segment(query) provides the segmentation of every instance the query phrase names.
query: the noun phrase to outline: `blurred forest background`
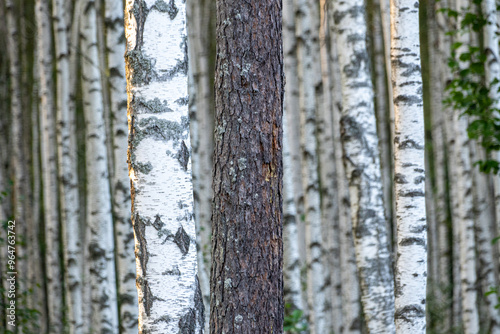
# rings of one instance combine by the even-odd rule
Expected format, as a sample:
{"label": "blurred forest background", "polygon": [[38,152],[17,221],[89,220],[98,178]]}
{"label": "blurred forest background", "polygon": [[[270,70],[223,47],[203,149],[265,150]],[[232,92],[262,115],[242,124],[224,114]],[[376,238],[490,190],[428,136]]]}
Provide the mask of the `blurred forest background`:
{"label": "blurred forest background", "polygon": [[[8,262],[7,233],[9,219],[16,221],[16,248],[18,333],[77,333],[100,332],[99,324],[91,320],[97,312],[109,312],[116,333],[137,333],[137,301],[133,230],[130,220],[130,191],[127,160],[127,103],[124,57],[123,2],[119,0],[1,0],[0,5],[0,94],[0,202],[2,287],[0,330],[6,328],[8,299],[6,275]],[[500,180],[499,176],[500,112],[498,41],[500,13],[494,0],[427,0],[419,2],[426,143],[426,191],[428,245],[427,332],[432,333],[500,333],[499,284],[500,248]],[[284,175],[285,330],[290,333],[365,333],[351,226],[350,202],[341,135],[342,87],[338,55],[344,52],[337,44],[334,0],[283,0],[283,47],[286,77]],[[200,283],[208,317],[212,197],[212,161],[214,128],[215,0],[188,0],[189,102],[195,208]],[[388,0],[367,0],[358,10],[365,12],[367,43],[379,143],[382,185],[387,229],[395,234],[393,183],[393,135],[394,115],[390,86],[390,13]],[[91,143],[96,127],[107,135],[100,148]],[[396,252],[396,244],[389,242],[389,250]],[[322,318],[321,327],[313,322]]]}

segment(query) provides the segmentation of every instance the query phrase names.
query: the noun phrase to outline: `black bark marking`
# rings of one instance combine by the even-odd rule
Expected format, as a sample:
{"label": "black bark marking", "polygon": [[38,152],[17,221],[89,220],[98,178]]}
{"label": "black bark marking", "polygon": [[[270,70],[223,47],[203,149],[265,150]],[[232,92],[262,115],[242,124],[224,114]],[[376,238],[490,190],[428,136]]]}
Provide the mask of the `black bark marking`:
{"label": "black bark marking", "polygon": [[179,323],[179,334],[195,334],[196,322],[196,314],[194,310],[195,309],[189,308],[187,312],[180,318]]}
{"label": "black bark marking", "polygon": [[421,96],[413,95],[399,95],[394,99],[394,103],[398,105],[401,103],[408,105],[411,105],[418,104],[422,103],[422,98]]}
{"label": "black bark marking", "polygon": [[425,176],[419,176],[414,179],[414,184],[419,184],[425,181]]}
{"label": "black bark marking", "polygon": [[[421,150],[425,148],[421,145],[420,145],[415,141],[411,139],[407,139],[399,143],[398,148],[402,150],[405,149],[409,148],[410,149],[416,149]],[[396,140],[395,141],[397,144]]]}
{"label": "black bark marking", "polygon": [[156,113],[156,114],[168,112],[173,112],[173,110],[168,106],[168,102],[165,100],[162,101],[157,97],[152,100],[146,100],[142,98],[138,97],[134,97],[133,106],[134,106],[134,110],[136,114],[147,113]]}
{"label": "black bark marking", "polygon": [[394,182],[400,184],[407,184],[408,182],[403,174],[397,173],[396,173],[394,177]]}
{"label": "black bark marking", "polygon": [[176,16],[179,10],[178,9],[176,5],[174,0],[170,0],[168,4],[164,2],[166,1],[161,0],[157,0],[153,6],[151,8],[155,8],[159,11],[168,13],[171,20],[173,20]]}
{"label": "black bark marking", "polygon": [[404,68],[406,69],[402,74],[401,72],[401,76],[406,77],[413,75],[413,73],[417,72],[417,74],[421,74],[421,69],[420,65],[409,63],[405,63],[399,59],[393,59],[391,62],[393,66],[400,68]]}
{"label": "black bark marking", "polygon": [[157,231],[160,231],[162,229],[165,224],[162,222],[160,217],[158,213],[155,217],[155,220],[152,225]]}
{"label": "black bark marking", "polygon": [[361,51],[359,52],[355,52],[351,57],[350,62],[349,64],[344,66],[343,71],[346,75],[347,77],[352,78],[356,78],[360,76],[360,72],[362,69],[362,64],[367,64],[368,62],[368,55],[365,51]]}
{"label": "black bark marking", "polygon": [[405,192],[401,191],[398,193],[399,196],[404,197],[424,197],[425,195],[423,191],[419,190],[412,190],[414,191],[409,191]]}
{"label": "black bark marking", "polygon": [[178,246],[181,251],[182,254],[185,255],[188,253],[190,244],[190,240],[189,236],[185,231],[182,226],[180,226],[174,237],[174,243]]}
{"label": "black bark marking", "polygon": [[190,154],[188,149],[186,145],[185,144],[184,140],[182,140],[179,151],[177,153],[177,159],[180,163],[184,171],[187,171],[187,167],[189,160]]}
{"label": "black bark marking", "polygon": [[134,122],[134,127],[133,146],[136,147],[143,139],[147,137],[152,138],[156,140],[164,140],[168,141],[172,140],[177,141],[183,139],[183,133],[186,128],[186,125],[184,119],[181,120],[181,123],[160,119],[154,116],[139,120],[138,122]]}
{"label": "black bark marking", "polygon": [[407,238],[403,238],[399,243],[400,246],[407,246],[414,245],[425,246],[426,244],[425,240],[422,238],[411,237]]}
{"label": "black bark marking", "polygon": [[414,318],[420,318],[425,317],[425,311],[422,307],[421,305],[409,305],[402,308],[396,310],[395,315],[395,319],[398,319],[403,320],[407,322],[412,322],[413,317]]}
{"label": "black bark marking", "polygon": [[100,247],[99,243],[95,242],[90,242],[88,246],[89,255],[91,260],[95,261],[105,257],[106,254],[104,249]]}
{"label": "black bark marking", "polygon": [[181,273],[177,265],[175,265],[172,269],[168,270],[168,269],[163,272],[162,271],[162,275],[169,275],[180,276],[181,274]]}
{"label": "black bark marking", "polygon": [[138,244],[136,250],[137,254],[136,255],[139,259],[140,266],[142,270],[143,276],[137,277],[137,284],[140,286],[143,293],[143,298],[138,302],[142,302],[144,306],[147,315],[150,316],[150,312],[153,302],[151,293],[147,279],[145,275],[147,272],[147,266],[149,254],[147,250],[147,240],[145,234],[145,228],[148,222],[142,219],[137,213],[132,221],[134,228],[135,234]]}
{"label": "black bark marking", "polygon": [[350,10],[341,12],[342,11],[335,11],[333,14],[335,23],[340,25],[341,20],[348,15],[349,15],[354,18],[365,14],[365,7],[363,6],[355,6],[350,8],[348,9]]}

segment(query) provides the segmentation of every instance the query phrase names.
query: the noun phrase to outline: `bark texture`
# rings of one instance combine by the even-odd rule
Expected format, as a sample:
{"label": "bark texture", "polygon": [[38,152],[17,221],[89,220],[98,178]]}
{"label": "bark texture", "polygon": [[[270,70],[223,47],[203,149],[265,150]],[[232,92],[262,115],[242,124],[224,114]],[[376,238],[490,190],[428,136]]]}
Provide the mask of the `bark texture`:
{"label": "bark texture", "polygon": [[425,197],[425,173],[423,96],[420,57],[418,2],[403,0],[392,0],[391,5],[391,51],[393,99],[395,114],[394,153],[395,154],[394,173],[397,233],[397,251],[395,281],[395,320],[397,333],[426,333],[426,314],[425,310],[427,271],[427,231]]}
{"label": "bark texture", "polygon": [[132,188],[132,220],[134,227],[137,270],[137,286],[139,297],[139,333],[199,333],[203,331],[203,303],[197,275],[196,238],[193,211],[193,193],[191,179],[191,148],[189,134],[188,101],[186,19],[186,3],[180,0],[148,2],[127,0],[125,10],[126,57],[129,131],[129,172]]}
{"label": "bark texture", "polygon": [[344,162],[349,183],[354,240],[361,291],[361,298],[367,326],[370,333],[394,333],[394,297],[391,264],[384,210],[377,135],[372,87],[368,62],[369,60],[366,44],[366,27],[364,2],[360,0],[347,2],[334,0],[334,10],[333,14],[337,37],[342,83],[343,108],[341,121]]}
{"label": "bark texture", "polygon": [[217,1],[217,24],[216,109],[212,230],[211,309],[211,333],[282,333],[284,305],[283,299],[282,198],[282,125],[283,91],[284,80],[283,69],[281,14],[281,2],[264,0],[250,2],[242,0],[232,1]]}

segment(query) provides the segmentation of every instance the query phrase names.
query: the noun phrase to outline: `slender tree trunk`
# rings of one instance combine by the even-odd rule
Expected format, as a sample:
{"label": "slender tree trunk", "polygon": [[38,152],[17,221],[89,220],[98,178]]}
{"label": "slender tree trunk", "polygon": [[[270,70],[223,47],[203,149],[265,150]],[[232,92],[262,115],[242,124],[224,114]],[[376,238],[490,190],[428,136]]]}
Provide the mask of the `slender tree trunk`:
{"label": "slender tree trunk", "polygon": [[427,229],[425,201],[425,154],[424,123],[419,34],[418,7],[406,0],[392,0],[391,5],[391,53],[393,93],[395,114],[395,133],[394,142],[395,164],[395,190],[397,233],[397,253],[395,277],[395,317],[397,333],[426,333],[426,314],[425,310],[427,269]]}
{"label": "slender tree trunk", "polygon": [[74,105],[71,101],[71,81],[69,40],[67,33],[67,24],[64,9],[64,0],[54,0],[52,5],[54,21],[57,80],[56,94],[57,98],[57,118],[56,116],[58,161],[60,204],[65,272],[65,294],[69,328],[70,333],[78,334],[83,333],[82,296],[82,275],[81,264],[83,260],[81,248],[82,234],[79,227],[79,219],[80,215],[77,172],[76,167],[77,160],[76,151],[76,142],[74,118],[71,114],[75,112]]}
{"label": "slender tree trunk", "polygon": [[60,266],[59,249],[60,245],[59,230],[60,230],[58,208],[57,173],[57,160],[54,106],[54,100],[52,86],[52,43],[50,21],[49,5],[47,0],[37,0],[36,7],[36,13],[38,33],[37,45],[41,103],[40,108],[41,144],[41,154],[43,185],[45,232],[45,242],[46,248],[45,252],[47,287],[49,331],[55,333],[62,333],[63,329],[61,320],[63,316],[62,299],[62,275]]}
{"label": "slender tree trunk", "polygon": [[113,211],[115,223],[114,227],[117,262],[118,293],[120,333],[137,333],[138,310],[137,291],[135,284],[136,270],[134,251],[135,245],[133,235],[133,228],[131,220],[130,183],[128,175],[127,152],[128,143],[127,138],[128,129],[127,116],[127,102],[124,54],[125,50],[123,16],[123,2],[116,0],[107,0],[105,4],[105,16],[107,63],[110,75],[108,80],[110,97],[110,112],[112,124],[113,170],[112,177]]}
{"label": "slender tree trunk", "polygon": [[189,107],[192,150],[194,200],[194,206],[197,240],[198,262],[200,285],[203,297],[205,310],[205,330],[208,334],[209,328],[210,302],[210,280],[209,276],[211,259],[211,237],[212,187],[213,129],[214,118],[213,111],[213,74],[211,66],[211,47],[214,39],[214,32],[211,25],[214,2],[207,0],[187,1],[188,31],[189,72],[189,92],[190,102]]}
{"label": "slender tree trunk", "polygon": [[214,200],[212,228],[213,234],[211,281],[211,333],[240,333],[255,332],[282,333],[284,305],[283,299],[282,194],[282,116],[284,85],[281,16],[281,2],[267,0],[253,1],[238,0],[230,2],[218,1],[217,8],[216,119],[214,170]]}
{"label": "slender tree trunk", "polygon": [[394,333],[394,298],[391,255],[389,251],[383,200],[375,116],[373,101],[373,91],[370,76],[366,43],[366,33],[365,8],[362,0],[348,2],[334,1],[335,9],[333,14],[336,27],[342,82],[343,110],[342,115],[342,140],[344,151],[344,161],[349,182],[351,205],[351,214],[364,313],[369,333]]}
{"label": "slender tree trunk", "polygon": [[[292,177],[293,171],[292,157],[288,141],[288,123],[286,117],[283,117],[283,183],[284,205],[283,237],[284,257],[284,298],[286,303],[290,303],[292,310],[304,310],[300,269],[299,238],[297,224],[297,216],[294,195],[294,186]],[[288,106],[288,104],[285,96],[285,106]]]}
{"label": "slender tree trunk", "polygon": [[127,43],[126,59],[129,131],[129,171],[132,182],[132,217],[136,243],[137,285],[139,296],[139,333],[160,332],[164,333],[183,332],[200,332],[203,328],[203,303],[197,275],[196,244],[195,226],[193,216],[193,197],[191,177],[188,101],[186,38],[186,4],[180,1],[158,2],[151,6],[139,1],[130,0],[126,2],[125,28]]}
{"label": "slender tree trunk", "polygon": [[[490,97],[493,101],[493,107],[500,110],[500,83],[493,83],[494,80],[500,78],[500,61],[499,44],[498,13],[496,1],[492,0],[483,0],[481,3],[483,14],[487,22],[483,29],[484,35],[484,50],[487,57],[485,62],[486,66],[485,71],[486,81],[489,86],[489,93]],[[500,177],[493,177],[495,201],[496,229],[499,234],[500,232]],[[496,153],[496,160],[500,160],[500,153]],[[498,242],[498,251],[500,254],[500,242]]]}
{"label": "slender tree trunk", "polygon": [[307,299],[310,312],[311,334],[327,332],[327,320],[325,316],[326,296],[326,283],[324,275],[325,269],[323,261],[322,218],[319,183],[317,143],[317,124],[315,89],[317,78],[321,78],[317,61],[315,44],[319,36],[315,35],[315,15],[317,11],[313,9],[314,2],[302,0],[297,2],[298,17],[296,24],[296,28],[298,39],[299,90],[300,119],[301,127],[302,178],[304,193],[305,228],[307,276]]}
{"label": "slender tree trunk", "polygon": [[86,125],[86,162],[87,184],[87,243],[88,251],[86,260],[90,266],[90,275],[92,306],[92,330],[113,333],[118,333],[118,316],[114,249],[113,226],[111,202],[108,175],[108,167],[106,147],[106,137],[103,113],[102,86],[98,52],[96,29],[96,15],[95,4],[94,0],[85,1],[85,11],[82,24],[83,51],[84,50],[82,71],[85,121]]}

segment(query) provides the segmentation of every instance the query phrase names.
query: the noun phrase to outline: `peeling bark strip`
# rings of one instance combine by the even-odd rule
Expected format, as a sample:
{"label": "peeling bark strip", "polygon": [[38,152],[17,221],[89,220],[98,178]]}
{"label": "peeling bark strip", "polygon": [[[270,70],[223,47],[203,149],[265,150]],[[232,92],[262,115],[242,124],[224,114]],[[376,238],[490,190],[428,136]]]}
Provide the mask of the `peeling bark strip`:
{"label": "peeling bark strip", "polygon": [[129,130],[129,173],[131,184],[133,220],[136,244],[137,284],[139,299],[139,333],[201,333],[203,328],[203,306],[198,284],[195,239],[195,228],[193,216],[193,196],[191,180],[189,125],[187,100],[186,1],[176,0],[139,1],[127,0],[125,12],[125,27],[127,43],[126,60]]}
{"label": "peeling bark strip", "polygon": [[339,62],[342,79],[342,94],[343,106],[341,123],[344,158],[349,185],[354,242],[361,289],[361,298],[367,326],[370,333],[394,333],[394,322],[393,283],[386,225],[384,214],[383,197],[373,96],[366,41],[366,32],[365,9],[363,0],[344,1],[334,0],[333,12],[339,53]]}
{"label": "peeling bark strip", "polygon": [[250,1],[243,0],[217,1],[217,54],[215,86],[216,90],[216,122],[214,168],[214,192],[212,230],[211,306],[210,327],[211,333],[282,333],[284,311],[282,265],[282,114],[284,86],[282,45],[281,10],[281,1],[265,0]]}

